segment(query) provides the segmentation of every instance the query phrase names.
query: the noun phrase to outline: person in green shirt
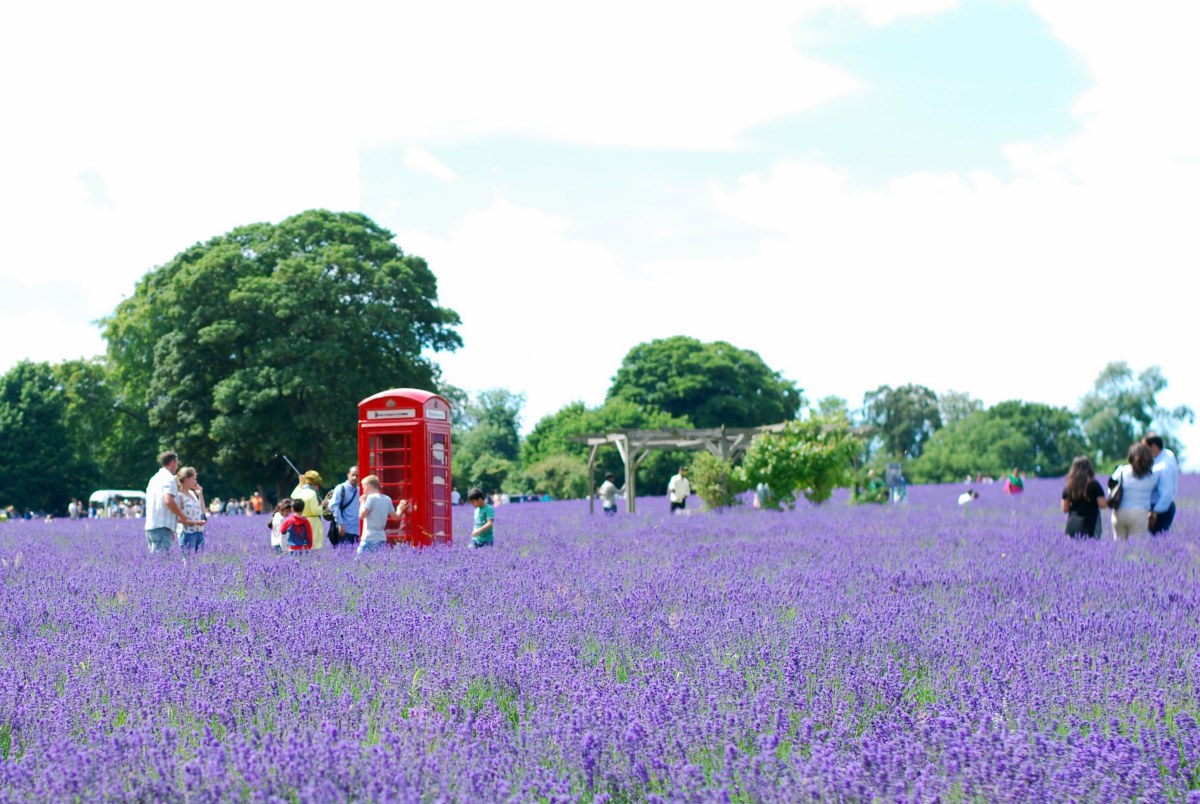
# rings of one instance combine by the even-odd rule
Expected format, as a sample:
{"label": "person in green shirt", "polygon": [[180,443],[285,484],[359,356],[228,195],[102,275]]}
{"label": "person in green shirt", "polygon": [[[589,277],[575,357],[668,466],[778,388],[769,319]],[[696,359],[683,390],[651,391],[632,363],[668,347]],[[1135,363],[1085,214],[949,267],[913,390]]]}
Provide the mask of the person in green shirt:
{"label": "person in green shirt", "polygon": [[471,549],[479,548],[493,545],[494,535],[494,509],[488,504],[482,488],[474,487],[468,491],[468,501],[474,508],[474,528],[471,534]]}

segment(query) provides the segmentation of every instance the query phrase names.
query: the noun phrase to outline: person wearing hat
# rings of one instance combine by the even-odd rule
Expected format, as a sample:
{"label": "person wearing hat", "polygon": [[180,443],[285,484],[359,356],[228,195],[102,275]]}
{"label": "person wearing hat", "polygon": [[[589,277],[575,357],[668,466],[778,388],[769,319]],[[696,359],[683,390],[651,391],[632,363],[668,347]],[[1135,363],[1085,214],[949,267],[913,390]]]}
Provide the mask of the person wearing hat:
{"label": "person wearing hat", "polygon": [[299,476],[299,483],[290,495],[293,500],[299,499],[304,501],[303,511],[294,511],[302,515],[308,520],[313,532],[312,549],[321,549],[324,544],[324,532],[319,491],[322,484],[321,474],[314,470],[310,470]]}

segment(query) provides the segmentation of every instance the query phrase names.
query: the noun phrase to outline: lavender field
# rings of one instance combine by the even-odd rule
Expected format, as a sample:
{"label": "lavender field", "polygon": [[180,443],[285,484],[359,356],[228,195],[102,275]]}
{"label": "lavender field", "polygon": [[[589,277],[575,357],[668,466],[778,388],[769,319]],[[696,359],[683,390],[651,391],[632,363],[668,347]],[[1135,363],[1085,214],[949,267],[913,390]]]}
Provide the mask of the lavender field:
{"label": "lavender field", "polygon": [[[1183,478],[1176,530],[1160,540],[1075,541],[1063,536],[1057,481],[1033,481],[1023,498],[1006,498],[993,485],[968,513],[954,503],[959,487],[912,488],[908,506],[851,508],[841,499],[783,514],[751,510],[668,518],[663,500],[643,500],[635,516],[605,519],[578,501],[499,507],[496,549],[393,550],[355,560],[350,550],[329,550],[295,559],[270,553],[264,518],[216,519],[200,557],[149,556],[139,521],[0,523],[0,799],[6,800],[567,801],[793,801],[1200,800],[1200,544],[1200,478]],[[463,507],[456,532],[470,530]]]}

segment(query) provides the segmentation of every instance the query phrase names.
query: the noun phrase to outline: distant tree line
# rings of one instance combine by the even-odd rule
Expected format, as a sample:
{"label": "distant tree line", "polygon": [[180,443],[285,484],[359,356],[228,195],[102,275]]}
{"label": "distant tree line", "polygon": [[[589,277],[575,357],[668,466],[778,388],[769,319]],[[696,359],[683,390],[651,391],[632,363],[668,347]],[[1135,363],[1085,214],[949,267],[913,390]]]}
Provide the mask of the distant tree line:
{"label": "distant tree line", "polygon": [[1181,423],[1194,421],[1194,413],[1187,405],[1169,409],[1160,404],[1157,397],[1168,385],[1158,366],[1136,373],[1126,362],[1112,362],[1104,368],[1075,411],[1035,402],[1005,401],[988,408],[964,393],[951,391],[940,396],[920,385],[882,386],[865,395],[859,421],[875,431],[864,459],[877,465],[892,461],[904,461],[909,479],[915,482],[944,482],[981,474],[996,476],[1015,467],[1033,475],[1053,477],[1065,474],[1076,455],[1087,454],[1101,466],[1122,462],[1130,445],[1154,429],[1178,452],[1182,451],[1172,435]]}
{"label": "distant tree line", "polygon": [[142,489],[155,469],[155,453],[168,446],[201,472],[209,496],[246,495],[256,488],[279,495],[296,481],[280,454],[335,479],[355,459],[357,402],[382,389],[407,386],[437,389],[441,373],[429,354],[459,347],[458,314],[437,304],[437,280],[422,258],[402,253],[390,233],[362,214],[312,210],[276,224],[252,224],[195,245],[148,272],[102,324],[107,350],[104,357],[56,364],[21,362],[0,378],[0,504],[62,512],[70,499],[100,487]]}
{"label": "distant tree line", "polygon": [[[1109,463],[1122,459],[1129,444],[1153,427],[1169,441],[1175,426],[1194,417],[1189,407],[1166,409],[1157,400],[1167,383],[1157,366],[1137,374],[1125,363],[1109,364],[1075,410],[1014,400],[987,407],[962,392],[937,393],[921,385],[881,386],[866,394],[859,410],[834,396],[809,404],[797,385],[769,367],[755,351],[678,335],[635,345],[623,359],[601,404],[568,403],[521,435],[523,395],[500,388],[469,395],[443,382],[433,354],[459,348],[458,314],[437,304],[437,279],[422,258],[402,253],[392,234],[361,214],[312,210],[275,224],[251,224],[191,247],[147,273],[102,325],[108,347],[104,357],[51,364],[22,361],[0,377],[0,504],[63,512],[69,499],[99,487],[141,488],[154,469],[154,454],[169,446],[202,472],[209,495],[282,494],[295,480],[280,454],[335,479],[355,459],[357,402],[382,389],[410,386],[442,391],[455,405],[453,468],[456,487],[579,498],[588,492],[587,447],[571,437],[617,429],[748,427],[792,421],[785,433],[759,439],[738,466],[721,465],[685,452],[653,452],[638,466],[638,488],[647,493],[663,489],[678,465],[694,460],[715,500],[765,481],[776,491],[771,504],[790,504],[796,491],[817,502],[851,479],[851,470],[901,461],[914,482],[948,481],[979,473],[996,475],[1014,466],[1036,475],[1062,476],[1075,455],[1087,453]],[[601,449],[594,473],[625,475],[616,449]]]}

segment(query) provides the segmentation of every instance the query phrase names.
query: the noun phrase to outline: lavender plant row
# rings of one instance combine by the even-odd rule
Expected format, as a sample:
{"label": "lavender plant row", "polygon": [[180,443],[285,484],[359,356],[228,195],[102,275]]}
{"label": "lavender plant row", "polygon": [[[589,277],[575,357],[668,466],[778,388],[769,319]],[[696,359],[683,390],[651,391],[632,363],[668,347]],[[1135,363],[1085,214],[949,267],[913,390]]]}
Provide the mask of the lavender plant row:
{"label": "lavender plant row", "polygon": [[[200,557],[150,556],[137,520],[0,524],[0,799],[527,801],[1076,800],[1200,801],[1200,627],[1198,478],[1184,478],[1175,531],[1160,539],[1079,541],[1063,536],[1057,481],[1032,481],[1021,499],[987,487],[968,513],[956,505],[957,487],[913,488],[908,506],[852,508],[840,500],[783,514],[751,510],[669,517],[663,499],[640,500],[638,515],[606,519],[577,501],[499,507],[495,549],[391,550],[356,560],[349,550],[327,550],[295,559],[270,553],[264,518],[217,518]],[[461,509],[456,532],[466,534],[468,509]]]}

